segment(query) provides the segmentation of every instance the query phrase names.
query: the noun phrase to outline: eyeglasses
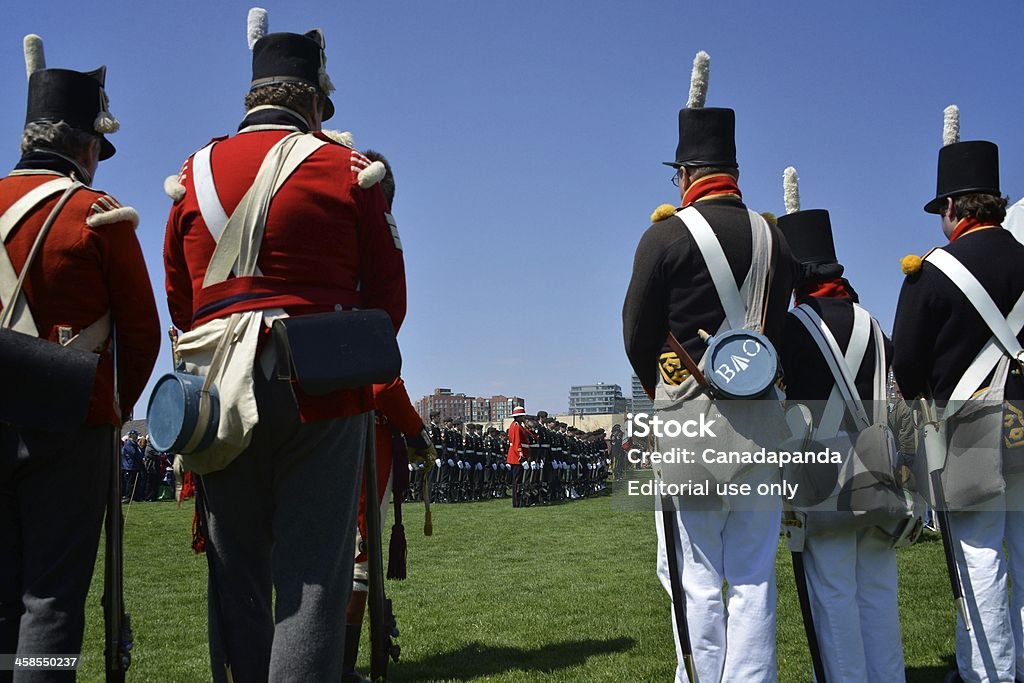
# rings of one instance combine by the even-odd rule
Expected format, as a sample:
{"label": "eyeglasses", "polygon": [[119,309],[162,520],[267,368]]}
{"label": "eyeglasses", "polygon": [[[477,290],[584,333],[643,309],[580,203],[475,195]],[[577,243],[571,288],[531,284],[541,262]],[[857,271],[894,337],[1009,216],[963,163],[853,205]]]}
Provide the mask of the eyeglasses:
{"label": "eyeglasses", "polygon": [[676,168],[671,178],[671,182],[674,186],[679,187],[680,181],[680,176],[681,168]]}

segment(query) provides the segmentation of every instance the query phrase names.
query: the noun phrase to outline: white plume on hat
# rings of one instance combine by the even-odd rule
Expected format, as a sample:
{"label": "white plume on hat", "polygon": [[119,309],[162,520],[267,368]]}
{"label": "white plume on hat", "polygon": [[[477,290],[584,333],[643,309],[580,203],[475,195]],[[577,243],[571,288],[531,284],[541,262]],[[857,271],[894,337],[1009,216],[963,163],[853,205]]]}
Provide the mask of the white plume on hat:
{"label": "white plume on hat", "polygon": [[249,10],[247,17],[247,34],[248,46],[251,51],[257,41],[267,35],[268,31],[268,14],[265,9],[258,7],[254,7]]}
{"label": "white plume on hat", "polygon": [[33,34],[29,34],[24,37],[23,41],[24,57],[25,61],[27,78],[36,71],[41,70],[46,68],[44,49],[43,42],[40,36]]}
{"label": "white plume on hat", "polygon": [[957,105],[949,105],[943,111],[943,145],[946,146],[960,142],[960,113]]}
{"label": "white plume on hat", "polygon": [[785,169],[783,178],[784,184],[784,202],[786,213],[791,214],[800,211],[799,181],[795,167],[791,166]]}
{"label": "white plume on hat", "polygon": [[710,57],[707,52],[701,50],[694,57],[691,75],[689,95],[687,104],[687,108],[703,108],[705,103],[708,87],[709,75]]}

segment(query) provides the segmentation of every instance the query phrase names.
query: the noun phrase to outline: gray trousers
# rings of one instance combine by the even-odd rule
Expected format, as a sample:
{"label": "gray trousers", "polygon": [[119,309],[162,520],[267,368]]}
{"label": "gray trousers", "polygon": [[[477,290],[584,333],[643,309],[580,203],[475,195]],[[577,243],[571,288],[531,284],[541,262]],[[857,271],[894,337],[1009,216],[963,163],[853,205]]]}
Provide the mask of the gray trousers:
{"label": "gray trousers", "polygon": [[[109,486],[115,461],[121,459],[114,451],[114,431],[112,425],[84,427],[69,438],[34,434],[34,439],[0,423],[0,653],[30,656],[53,654],[76,655],[81,652],[85,619],[85,603],[93,572]],[[0,671],[0,683],[39,681],[74,681],[75,671],[51,671]]]}
{"label": "gray trousers", "polygon": [[207,510],[209,582],[208,619],[212,673],[215,682],[227,681],[226,666],[236,683],[271,681],[328,681],[341,679],[345,632],[345,608],[351,592],[357,504],[370,412],[350,417],[300,424],[288,383],[264,380],[257,371],[256,396],[260,417],[250,446],[224,470],[201,477],[201,486]]}

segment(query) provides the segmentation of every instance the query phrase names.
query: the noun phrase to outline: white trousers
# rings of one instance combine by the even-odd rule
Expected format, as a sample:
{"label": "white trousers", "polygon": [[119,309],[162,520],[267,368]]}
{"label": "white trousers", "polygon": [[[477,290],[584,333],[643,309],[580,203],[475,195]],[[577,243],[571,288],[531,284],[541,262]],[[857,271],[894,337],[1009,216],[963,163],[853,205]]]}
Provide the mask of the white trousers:
{"label": "white trousers", "polygon": [[897,598],[897,570],[896,555],[890,540],[872,527],[844,533],[810,535],[806,538],[803,557],[815,630],[828,683],[903,683],[905,676]]}
{"label": "white trousers", "polygon": [[[956,645],[958,669],[965,683],[1012,683],[1015,678],[1024,678],[1024,631],[1021,626],[1024,613],[1024,512],[1019,511],[1024,497],[1024,474],[1006,475],[1006,493],[968,512],[949,512],[950,531],[959,542],[958,557],[972,631],[967,632],[959,617],[957,622]],[[1008,595],[1008,570],[1012,584],[1012,594]],[[1004,553],[1004,541],[1009,552]]]}
{"label": "white trousers", "polygon": [[[744,683],[775,683],[777,679],[776,643],[776,591],[775,562],[781,518],[781,504],[776,500],[771,511],[676,512],[676,557],[686,598],[687,624],[699,683],[739,682]],[[662,513],[657,511],[658,557],[657,574],[671,597]],[[676,682],[687,683],[674,612],[672,621],[677,655]],[[723,582],[728,585],[723,597]]]}

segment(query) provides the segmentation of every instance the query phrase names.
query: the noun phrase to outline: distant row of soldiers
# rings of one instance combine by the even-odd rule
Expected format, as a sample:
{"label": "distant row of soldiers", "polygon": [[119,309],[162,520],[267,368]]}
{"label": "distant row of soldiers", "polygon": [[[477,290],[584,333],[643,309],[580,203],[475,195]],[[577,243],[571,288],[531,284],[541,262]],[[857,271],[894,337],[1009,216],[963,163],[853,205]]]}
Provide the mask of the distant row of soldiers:
{"label": "distant row of soldiers", "polygon": [[548,417],[544,411],[539,411],[536,420],[525,419],[528,440],[524,440],[522,462],[524,469],[524,480],[519,506],[526,506],[584,498],[610,491],[607,482],[610,466],[608,443],[603,429],[587,433]]}
{"label": "distant row of soldiers", "polygon": [[542,410],[535,416],[527,415],[523,407],[513,409],[513,421],[508,430],[507,462],[510,466],[512,507],[525,507],[555,503],[583,498],[608,491],[609,452],[603,429],[586,433],[555,420]]}
{"label": "distant row of soldiers", "polygon": [[[523,439],[517,439],[515,454],[508,434],[495,428],[472,423],[460,425],[447,417],[438,425],[439,413],[432,413],[427,429],[437,451],[435,466],[427,474],[423,465],[411,467],[408,500],[418,500],[422,498],[424,476],[428,477],[433,502],[460,502],[512,497],[515,506],[540,505],[584,498],[607,490],[607,478],[610,465],[608,449],[603,430],[586,433],[550,418],[542,410],[535,419],[531,416],[521,422]],[[514,476],[521,469],[522,476]]]}

